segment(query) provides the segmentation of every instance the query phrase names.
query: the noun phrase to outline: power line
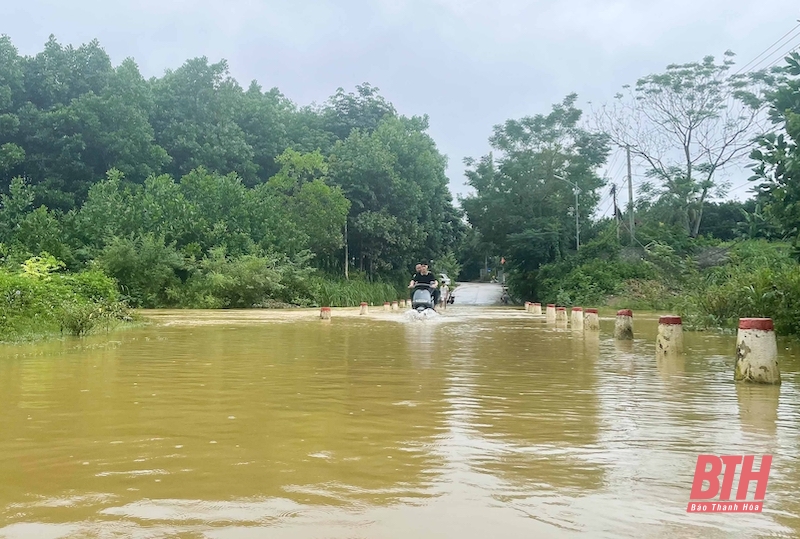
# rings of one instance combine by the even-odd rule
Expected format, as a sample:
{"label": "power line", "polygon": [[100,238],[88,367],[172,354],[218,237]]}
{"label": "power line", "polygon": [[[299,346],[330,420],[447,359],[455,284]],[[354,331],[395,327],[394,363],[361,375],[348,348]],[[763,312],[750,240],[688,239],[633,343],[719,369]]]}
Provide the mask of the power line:
{"label": "power line", "polygon": [[[787,51],[783,52],[776,57],[770,57],[775,59],[764,69],[768,69],[777,65],[782,60],[788,56],[793,51],[800,47],[800,40],[798,40],[794,43],[793,43]],[[766,61],[770,61],[769,57]]]}
{"label": "power line", "polygon": [[[773,48],[780,43],[790,34],[799,28],[800,28],[800,21],[796,26],[791,29],[785,34],[756,57],[752,60],[740,68],[734,75],[741,73],[757,60],[767,53]],[[791,40],[795,36],[792,36]]]}
{"label": "power line", "polygon": [[771,64],[767,67],[768,69],[773,67],[783,60],[790,54],[799,48],[800,48],[800,41],[797,41],[792,48],[781,55]]}

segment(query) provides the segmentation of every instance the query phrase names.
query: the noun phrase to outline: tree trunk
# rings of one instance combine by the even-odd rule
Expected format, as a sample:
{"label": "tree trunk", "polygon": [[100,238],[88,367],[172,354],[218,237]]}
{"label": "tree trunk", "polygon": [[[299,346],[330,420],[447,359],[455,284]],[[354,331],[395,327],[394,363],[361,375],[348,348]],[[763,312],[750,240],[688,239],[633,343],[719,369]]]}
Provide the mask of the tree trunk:
{"label": "tree trunk", "polygon": [[701,195],[699,202],[699,206],[692,228],[692,237],[695,238],[698,236],[703,213],[704,205],[704,200],[707,195],[707,188],[704,188]]}

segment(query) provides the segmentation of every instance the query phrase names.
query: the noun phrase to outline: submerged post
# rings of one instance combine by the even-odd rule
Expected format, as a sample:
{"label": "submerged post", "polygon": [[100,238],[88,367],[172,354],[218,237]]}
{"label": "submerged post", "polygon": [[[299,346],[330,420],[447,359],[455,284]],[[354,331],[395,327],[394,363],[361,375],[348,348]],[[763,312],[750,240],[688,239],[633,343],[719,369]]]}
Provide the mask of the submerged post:
{"label": "submerged post", "polygon": [[546,320],[549,322],[555,322],[556,320],[556,308],[555,304],[547,304],[546,311]]}
{"label": "submerged post", "polygon": [[777,358],[777,345],[772,318],[740,318],[737,336],[737,351],[734,376],[735,381],[739,381],[768,384],[781,384],[780,373]]}
{"label": "submerged post", "polygon": [[360,307],[360,315],[363,315],[368,314],[368,304],[365,302],[361,302]]}
{"label": "submerged post", "polygon": [[556,310],[556,322],[563,323],[567,323],[568,319],[567,317],[566,308],[564,307],[557,307]]}
{"label": "submerged post", "polygon": [[532,306],[532,314],[537,315],[542,315],[541,303],[533,303]]}
{"label": "submerged post", "polygon": [[617,312],[614,335],[616,340],[633,340],[632,313],[631,309],[624,309]]}
{"label": "submerged post", "polygon": [[584,321],[584,329],[590,331],[600,331],[598,309],[594,308],[589,308],[585,310]]}
{"label": "submerged post", "polygon": [[331,318],[331,308],[329,307],[322,307],[320,311],[320,318],[323,320],[330,320]]}
{"label": "submerged post", "polygon": [[572,309],[571,322],[573,329],[580,330],[584,329],[584,316],[582,307],[573,307]]}
{"label": "submerged post", "polygon": [[391,303],[391,309],[392,311],[396,311],[399,310],[399,306],[398,301],[395,301]]}
{"label": "submerged post", "polygon": [[384,302],[384,311],[389,311],[391,310],[391,306],[390,302]]}
{"label": "submerged post", "polygon": [[531,302],[527,302],[527,300],[524,305],[525,308],[525,312],[531,312],[531,306],[532,306]]}
{"label": "submerged post", "polygon": [[657,358],[679,354],[683,352],[683,343],[682,320],[680,316],[660,316],[659,321],[656,343],[656,352]]}

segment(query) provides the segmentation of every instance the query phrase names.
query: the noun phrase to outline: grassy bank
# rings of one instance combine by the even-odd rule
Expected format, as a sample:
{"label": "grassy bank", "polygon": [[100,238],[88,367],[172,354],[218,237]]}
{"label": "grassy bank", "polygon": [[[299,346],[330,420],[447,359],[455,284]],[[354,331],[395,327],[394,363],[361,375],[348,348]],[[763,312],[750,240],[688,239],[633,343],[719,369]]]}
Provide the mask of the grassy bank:
{"label": "grassy bank", "polygon": [[[518,301],[534,297],[538,301],[568,306],[601,306],[670,312],[682,315],[686,328],[699,330],[718,329],[734,329],[741,317],[772,317],[778,333],[800,337],[800,265],[793,256],[791,244],[749,240],[700,246],[689,253],[678,253],[665,244],[651,243],[634,256],[606,247],[602,254],[592,253],[591,247],[579,257],[546,266],[523,279],[517,276],[511,279],[512,290]],[[521,291],[530,295],[520,297]]]}
{"label": "grassy bank", "polygon": [[407,291],[399,285],[355,279],[351,280],[334,280],[317,274],[313,269],[253,256],[234,258],[218,257],[181,280],[175,272],[167,272],[155,262],[147,267],[143,263],[134,273],[127,265],[124,272],[112,266],[110,270],[102,267],[80,272],[65,272],[63,263],[46,253],[19,264],[0,268],[0,342],[19,342],[66,335],[82,335],[111,330],[136,323],[129,305],[162,308],[277,308],[325,306],[338,307],[358,306],[362,301],[378,305],[406,297]]}

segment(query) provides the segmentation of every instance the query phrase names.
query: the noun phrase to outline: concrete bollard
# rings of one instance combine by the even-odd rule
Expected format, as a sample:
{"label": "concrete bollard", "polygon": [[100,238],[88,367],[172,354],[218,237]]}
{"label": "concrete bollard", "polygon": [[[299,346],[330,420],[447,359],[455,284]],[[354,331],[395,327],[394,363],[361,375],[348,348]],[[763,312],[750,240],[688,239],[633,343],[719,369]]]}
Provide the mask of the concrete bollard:
{"label": "concrete bollard", "polygon": [[527,302],[527,300],[524,305],[525,308],[525,312],[531,312],[531,306],[532,306],[531,302]]}
{"label": "concrete bollard", "polygon": [[405,300],[405,299],[401,301],[400,305],[404,308],[409,307],[408,300]]}
{"label": "concrete bollard", "polygon": [[555,322],[556,320],[556,308],[555,304],[547,304],[546,311],[546,320],[549,322]]}
{"label": "concrete bollard", "polygon": [[772,318],[740,318],[737,336],[737,352],[735,365],[734,380],[739,381],[767,384],[781,384],[780,373],[777,358],[777,345]]}
{"label": "concrete bollard", "polygon": [[565,323],[568,321],[566,309],[565,307],[557,307],[556,310],[556,322],[561,323]]}
{"label": "concrete bollard", "polygon": [[394,311],[398,311],[399,309],[399,303],[396,301],[395,301],[391,303],[391,310]]}
{"label": "concrete bollard", "polygon": [[331,318],[331,308],[329,307],[322,307],[320,311],[320,318],[323,320],[330,320]]}
{"label": "concrete bollard", "polygon": [[659,321],[656,343],[656,351],[657,357],[676,355],[683,352],[683,342],[682,321],[679,316],[660,316]]}
{"label": "concrete bollard", "polygon": [[368,304],[365,302],[361,302],[360,307],[360,315],[363,315],[368,314],[369,310],[368,309]]}
{"label": "concrete bollard", "polygon": [[535,315],[542,315],[541,303],[533,303],[531,309],[532,314]]}
{"label": "concrete bollard", "polygon": [[633,340],[634,337],[633,332],[632,317],[633,315],[631,309],[624,309],[617,312],[614,334],[616,340]]}
{"label": "concrete bollard", "polygon": [[389,311],[391,310],[391,306],[390,302],[384,302],[384,311]]}
{"label": "concrete bollard", "polygon": [[584,329],[590,331],[600,331],[598,309],[593,308],[589,308],[585,310],[584,319]]}
{"label": "concrete bollard", "polygon": [[582,307],[573,307],[572,309],[571,322],[573,329],[580,330],[584,330],[584,316]]}

